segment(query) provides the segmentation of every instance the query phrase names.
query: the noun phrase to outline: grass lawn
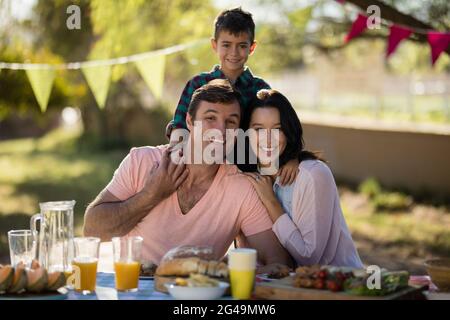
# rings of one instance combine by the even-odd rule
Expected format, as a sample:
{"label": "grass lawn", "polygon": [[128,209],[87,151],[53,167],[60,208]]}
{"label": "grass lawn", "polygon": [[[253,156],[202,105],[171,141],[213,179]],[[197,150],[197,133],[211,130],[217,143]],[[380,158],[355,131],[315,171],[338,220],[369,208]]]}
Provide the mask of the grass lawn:
{"label": "grass lawn", "polygon": [[[75,213],[75,233],[80,236],[84,211],[87,205],[110,180],[114,171],[128,151],[79,152],[76,142],[80,132],[58,130],[38,139],[23,139],[0,142],[0,262],[8,263],[8,254],[7,231],[11,229],[29,228],[29,217],[39,211],[39,202],[55,200],[76,200]],[[419,273],[425,272],[422,265],[424,259],[434,256],[450,256],[450,216],[449,209],[413,204],[410,210],[397,213],[377,212],[363,194],[351,190],[340,186],[341,201],[345,216],[364,263],[374,264],[393,269],[406,269]]]}
{"label": "grass lawn", "polygon": [[58,130],[38,139],[23,139],[0,142],[0,263],[8,254],[7,231],[11,229],[29,228],[29,217],[39,211],[39,202],[59,200],[76,200],[74,216],[75,230],[76,234],[80,234],[85,209],[88,204],[110,180],[114,171],[128,151],[124,150],[96,153],[78,152],[75,142],[80,132]]}
{"label": "grass lawn", "polygon": [[396,212],[375,209],[373,205],[366,196],[340,185],[341,202],[345,217],[362,259],[365,264],[376,264],[391,269],[406,269],[418,274],[426,272],[422,262],[433,257],[450,257],[450,212],[448,207],[436,207],[428,205],[413,203],[410,208]]}

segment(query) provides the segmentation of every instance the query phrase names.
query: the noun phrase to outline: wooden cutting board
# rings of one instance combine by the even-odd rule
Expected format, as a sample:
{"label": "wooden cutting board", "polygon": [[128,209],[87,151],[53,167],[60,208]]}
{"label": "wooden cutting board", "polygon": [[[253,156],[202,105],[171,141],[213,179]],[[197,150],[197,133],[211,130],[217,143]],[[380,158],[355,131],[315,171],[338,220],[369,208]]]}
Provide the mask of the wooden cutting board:
{"label": "wooden cutting board", "polygon": [[282,279],[276,279],[266,282],[257,282],[255,288],[253,296],[258,299],[281,300],[386,300],[409,299],[424,299],[422,292],[427,287],[408,287],[399,291],[386,296],[379,296],[375,297],[371,296],[362,296],[352,295],[342,292],[334,292],[327,290],[323,290],[303,288],[297,288],[293,286],[293,277],[287,277]]}

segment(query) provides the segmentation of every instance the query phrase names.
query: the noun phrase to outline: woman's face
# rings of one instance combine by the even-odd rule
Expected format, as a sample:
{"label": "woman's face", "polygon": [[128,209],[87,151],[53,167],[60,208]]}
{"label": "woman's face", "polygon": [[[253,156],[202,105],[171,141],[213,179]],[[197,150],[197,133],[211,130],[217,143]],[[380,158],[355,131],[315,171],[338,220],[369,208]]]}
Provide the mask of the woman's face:
{"label": "woman's face", "polygon": [[262,159],[274,159],[274,157],[279,157],[285,150],[287,142],[286,137],[281,129],[280,115],[278,109],[271,107],[265,107],[261,108],[256,108],[253,112],[251,116],[249,128],[253,129],[250,135],[250,144],[258,159],[260,163]]}

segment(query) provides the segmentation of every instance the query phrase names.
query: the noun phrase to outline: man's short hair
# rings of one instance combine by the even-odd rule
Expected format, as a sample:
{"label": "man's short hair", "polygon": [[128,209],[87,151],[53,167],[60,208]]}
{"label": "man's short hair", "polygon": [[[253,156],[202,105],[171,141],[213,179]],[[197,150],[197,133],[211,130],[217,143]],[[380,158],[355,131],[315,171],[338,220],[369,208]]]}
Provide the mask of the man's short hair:
{"label": "man's short hair", "polygon": [[193,94],[188,108],[188,112],[191,117],[195,120],[196,113],[201,101],[204,101],[212,103],[230,104],[234,102],[238,102],[242,114],[242,108],[239,102],[240,97],[240,93],[234,88],[228,80],[224,79],[215,79],[195,90]]}
{"label": "man's short hair", "polygon": [[242,10],[241,6],[236,8],[230,9],[222,11],[216,18],[214,24],[214,37],[217,41],[219,34],[223,31],[227,31],[233,35],[238,36],[242,33],[248,33],[251,45],[254,41],[255,35],[255,24],[252,17],[252,14],[246,11]]}

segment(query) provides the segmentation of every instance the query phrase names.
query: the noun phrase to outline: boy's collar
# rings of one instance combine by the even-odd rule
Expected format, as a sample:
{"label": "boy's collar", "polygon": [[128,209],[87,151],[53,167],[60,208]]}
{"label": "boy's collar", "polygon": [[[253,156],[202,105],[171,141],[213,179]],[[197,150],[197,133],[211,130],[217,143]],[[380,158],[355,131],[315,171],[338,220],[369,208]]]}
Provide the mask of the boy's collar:
{"label": "boy's collar", "polygon": [[[236,81],[241,81],[244,85],[248,85],[249,82],[253,79],[253,75],[249,67],[248,66],[244,66],[244,70],[239,76]],[[220,69],[220,65],[216,64],[218,65],[214,65],[213,70],[212,68],[211,73],[214,73],[221,78],[226,79],[226,77],[224,73]]]}

